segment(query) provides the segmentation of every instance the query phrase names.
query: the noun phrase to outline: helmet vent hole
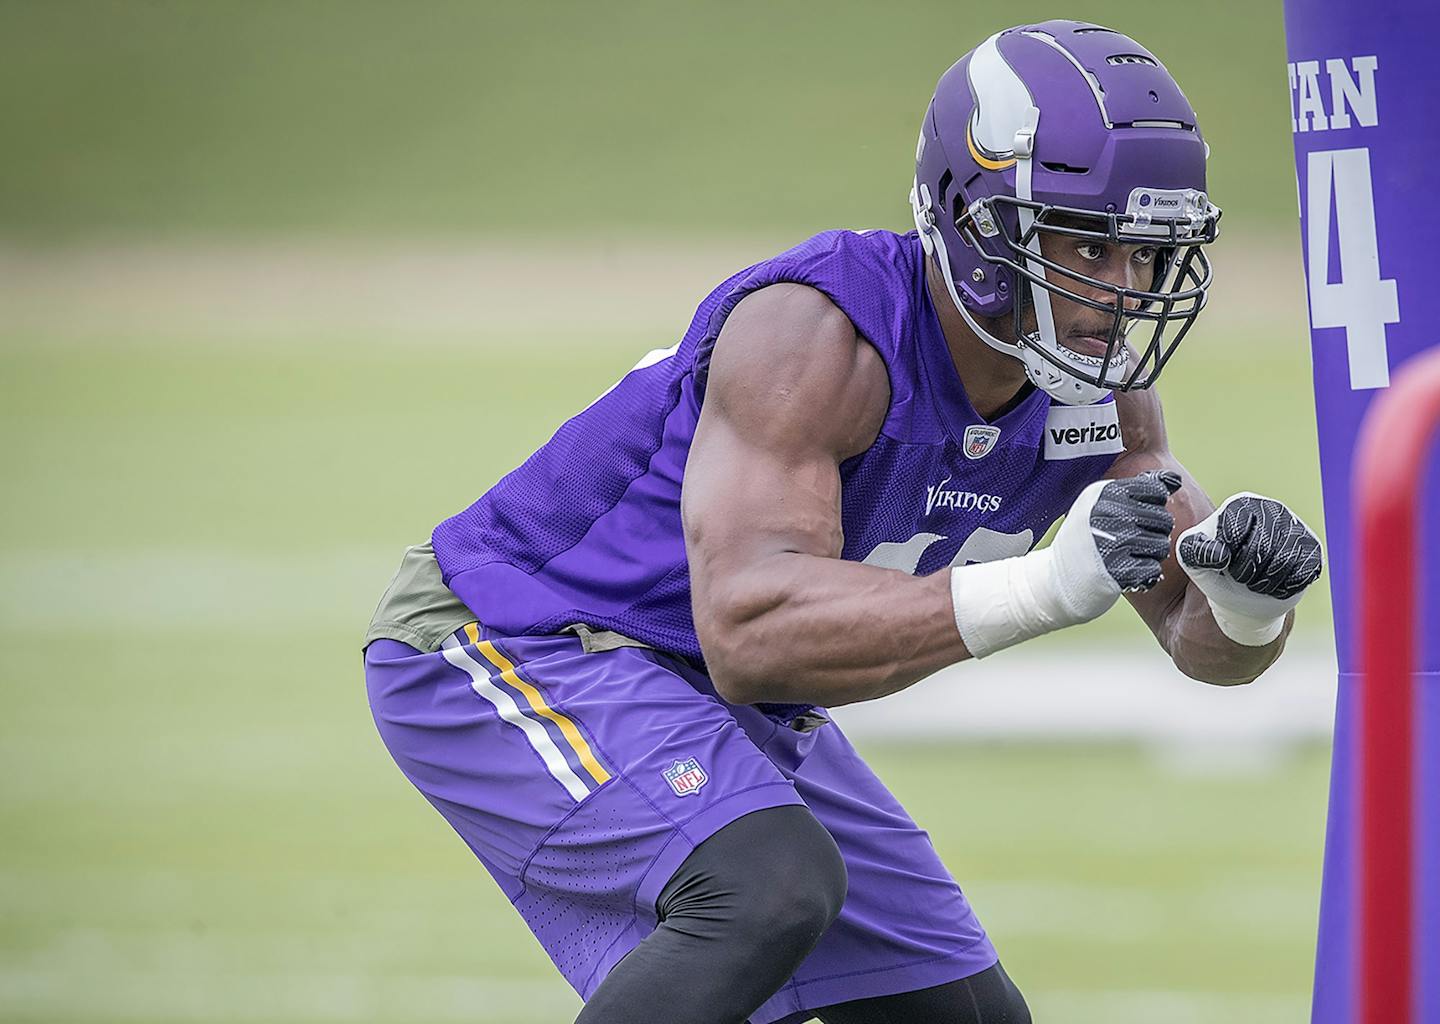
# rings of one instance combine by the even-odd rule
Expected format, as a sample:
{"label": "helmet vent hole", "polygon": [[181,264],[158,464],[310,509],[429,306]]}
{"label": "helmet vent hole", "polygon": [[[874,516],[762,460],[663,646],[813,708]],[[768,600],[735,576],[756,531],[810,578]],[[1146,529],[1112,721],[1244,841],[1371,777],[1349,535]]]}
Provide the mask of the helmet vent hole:
{"label": "helmet vent hole", "polygon": [[938,194],[935,198],[942,210],[947,209],[947,200],[946,198],[953,180],[953,176],[950,170],[946,169],[941,176],[938,182]]}
{"label": "helmet vent hole", "polygon": [[1114,127],[1135,128],[1162,128],[1188,130],[1193,130],[1194,126],[1180,121],[1165,119],[1137,119],[1130,122],[1117,123]]}
{"label": "helmet vent hole", "polygon": [[1046,169],[1056,173],[1062,173],[1083,174],[1088,173],[1090,169],[1086,167],[1069,165],[1062,162],[1042,161],[1042,166]]}
{"label": "helmet vent hole", "polygon": [[1117,54],[1106,57],[1106,63],[1111,66],[1130,65],[1137,65],[1153,67],[1158,66],[1156,61],[1151,57],[1140,54]]}
{"label": "helmet vent hole", "polygon": [[1089,26],[1083,26],[1075,29],[1073,34],[1109,33],[1114,34],[1119,34],[1115,30],[1099,26],[1091,25]]}

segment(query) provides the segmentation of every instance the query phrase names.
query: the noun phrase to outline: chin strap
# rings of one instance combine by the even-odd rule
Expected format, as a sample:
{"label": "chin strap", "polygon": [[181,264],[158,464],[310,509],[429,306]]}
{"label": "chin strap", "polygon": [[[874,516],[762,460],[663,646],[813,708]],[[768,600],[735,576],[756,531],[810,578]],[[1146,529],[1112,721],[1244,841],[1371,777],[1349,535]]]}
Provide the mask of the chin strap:
{"label": "chin strap", "polygon": [[[1040,113],[1038,107],[1032,105],[1027,109],[1021,128],[1015,133],[1014,150],[1016,161],[1016,197],[1024,203],[1033,199],[1032,178],[1034,141]],[[1036,314],[1038,332],[1042,342],[1053,350],[1059,349],[1048,290],[1030,282],[1030,291]],[[1037,257],[1041,256],[1039,232],[1032,232],[1035,212],[1027,206],[1018,207],[1020,238],[1030,235],[1024,249]],[[1025,267],[1042,280],[1047,280],[1044,266],[1037,262],[1032,266],[1027,258]]]}
{"label": "chin strap", "polygon": [[1004,341],[984,329],[967,308],[961,297],[954,281],[945,241],[934,220],[933,205],[928,186],[917,179],[909,193],[915,222],[925,253],[936,258],[953,304],[971,330],[989,346],[1011,357],[1023,360],[1025,352],[1019,344]]}

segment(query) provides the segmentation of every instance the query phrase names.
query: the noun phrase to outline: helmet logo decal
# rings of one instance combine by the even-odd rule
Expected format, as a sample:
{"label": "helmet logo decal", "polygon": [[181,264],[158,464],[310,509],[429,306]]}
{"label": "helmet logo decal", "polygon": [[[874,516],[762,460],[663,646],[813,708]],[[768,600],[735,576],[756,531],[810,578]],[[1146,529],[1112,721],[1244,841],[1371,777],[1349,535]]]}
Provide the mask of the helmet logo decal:
{"label": "helmet logo decal", "polygon": [[1007,160],[993,160],[983,155],[979,150],[974,140],[971,126],[967,123],[966,132],[966,142],[971,157],[979,165],[988,170],[998,171],[1007,169],[1015,165],[1017,161],[1013,157]]}
{"label": "helmet logo decal", "polygon": [[967,124],[967,143],[971,154],[989,156],[991,163],[977,158],[977,164],[992,170],[998,170],[994,160],[1003,161],[1014,155],[1013,140],[1033,102],[1029,89],[999,51],[997,33],[977,47],[967,69],[967,81],[974,100],[974,111]]}

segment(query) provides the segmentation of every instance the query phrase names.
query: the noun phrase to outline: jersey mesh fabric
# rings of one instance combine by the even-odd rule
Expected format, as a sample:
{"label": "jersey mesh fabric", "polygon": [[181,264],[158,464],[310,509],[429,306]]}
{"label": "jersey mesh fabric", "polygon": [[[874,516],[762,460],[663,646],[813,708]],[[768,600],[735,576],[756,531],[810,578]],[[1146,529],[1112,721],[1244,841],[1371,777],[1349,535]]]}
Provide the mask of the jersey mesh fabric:
{"label": "jersey mesh fabric", "polygon": [[[1043,429],[1049,402],[1038,402],[1035,410],[1020,409],[1016,432],[1034,435],[1033,446],[1022,436],[999,446],[985,458],[989,466],[983,480],[956,480],[952,475],[953,455],[942,446],[916,446],[881,435],[869,451],[842,466],[842,519],[847,525],[841,558],[864,561],[878,545],[930,533],[936,539],[925,548],[913,571],[922,576],[948,566],[1022,554],[1034,546],[1088,484],[1104,472],[1113,456],[1046,463],[1038,428]],[[932,489],[1001,500],[998,508],[965,510],[930,506]],[[959,557],[961,546],[982,530],[991,535],[992,543],[975,549],[982,557]],[[917,482],[897,490],[892,481],[909,477]],[[889,488],[888,500],[876,501],[873,497]]]}
{"label": "jersey mesh fabric", "polygon": [[[1027,550],[1086,484],[1102,475],[1114,455],[1046,461],[1043,440],[1050,399],[1034,390],[992,424],[1001,434],[984,458],[965,458],[961,446],[967,426],[985,424],[966,399],[925,284],[924,258],[915,233],[831,231],[730,277],[704,299],[674,354],[630,372],[610,391],[560,427],[551,440],[464,511],[438,525],[431,539],[446,583],[488,627],[514,636],[554,632],[576,622],[614,630],[704,665],[694,630],[680,506],[684,466],[702,404],[710,354],[727,317],[745,294],[783,281],[811,286],[828,295],[883,358],[891,384],[891,405],[875,445],[842,465],[843,558],[869,561],[879,545],[924,547],[917,565],[877,562],[924,573],[959,560],[966,541],[988,559]],[[934,498],[949,489],[972,497]]]}

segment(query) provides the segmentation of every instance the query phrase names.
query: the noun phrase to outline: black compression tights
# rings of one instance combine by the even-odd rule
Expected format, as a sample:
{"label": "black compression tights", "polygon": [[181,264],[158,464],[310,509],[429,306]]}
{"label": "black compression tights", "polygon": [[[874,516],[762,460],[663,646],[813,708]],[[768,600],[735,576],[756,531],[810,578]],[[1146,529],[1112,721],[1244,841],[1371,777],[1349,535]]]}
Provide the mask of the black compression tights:
{"label": "black compression tights", "polygon": [[788,979],[841,909],[847,885],[844,865],[833,839],[806,808],[792,805],[754,812],[734,821],[706,840],[689,855],[656,900],[660,925],[613,969],[577,1018],[576,1024],[740,1024]]}
{"label": "black compression tights", "polygon": [[[805,807],[789,806],[758,811],[738,819],[701,844],[683,863],[657,899],[659,926],[612,970],[577,1018],[576,1024],[740,1024],[787,980],[840,911],[847,885],[844,863],[830,835]],[[1024,1002],[998,964],[986,972],[942,986],[899,995],[844,1004],[815,1011],[828,1024],[1030,1024]]]}
{"label": "black compression tights", "polygon": [[817,1010],[814,1014],[824,1024],[1031,1024],[1032,1019],[1024,998],[998,963],[979,974],[935,987],[891,996],[860,1000]]}

